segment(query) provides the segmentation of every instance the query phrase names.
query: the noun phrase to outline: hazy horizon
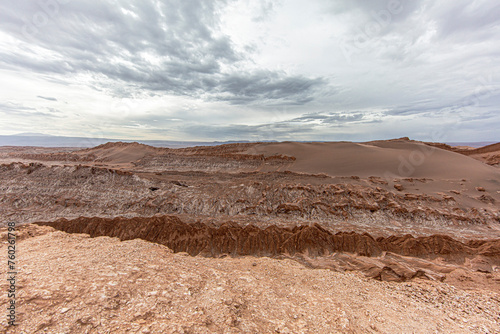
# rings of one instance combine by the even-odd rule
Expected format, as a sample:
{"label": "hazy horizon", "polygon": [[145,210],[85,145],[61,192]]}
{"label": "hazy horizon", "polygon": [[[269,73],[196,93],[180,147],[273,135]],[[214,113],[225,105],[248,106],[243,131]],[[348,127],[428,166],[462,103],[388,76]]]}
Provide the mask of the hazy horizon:
{"label": "hazy horizon", "polygon": [[239,0],[201,1],[106,1],[91,3],[79,0],[0,2],[0,135],[14,135],[20,133],[40,133],[57,136],[141,140],[212,142],[217,141],[364,141],[404,137],[422,141],[449,142],[498,142],[500,87],[500,5],[489,1],[378,0],[374,1],[253,1]]}
{"label": "hazy horizon", "polygon": [[[83,137],[76,137],[56,136],[39,133],[21,133],[13,135],[0,135],[0,147],[5,146],[22,146],[45,147],[79,147],[84,148],[93,147],[110,142],[128,142],[126,143],[136,142],[152,146],[160,147],[179,148],[198,146],[208,146],[232,143],[249,143],[257,141],[232,139],[221,141],[181,141],[155,140],[123,138]],[[482,141],[480,142],[442,142],[451,146],[468,146],[477,148],[497,143],[493,141]],[[336,141],[309,140],[294,142],[334,142]],[[372,141],[397,139],[399,138],[373,138]],[[261,142],[284,142],[276,140],[261,140]],[[355,143],[361,143],[364,141],[351,141]],[[409,138],[411,141],[416,139]]]}

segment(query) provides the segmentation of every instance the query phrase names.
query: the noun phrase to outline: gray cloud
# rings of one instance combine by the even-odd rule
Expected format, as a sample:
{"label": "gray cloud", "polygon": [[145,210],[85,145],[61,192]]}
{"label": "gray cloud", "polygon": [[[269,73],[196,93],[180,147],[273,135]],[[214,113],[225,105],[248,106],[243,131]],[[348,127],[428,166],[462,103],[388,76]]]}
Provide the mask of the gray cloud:
{"label": "gray cloud", "polygon": [[416,10],[424,5],[426,1],[420,0],[395,0],[391,1],[383,0],[373,0],[369,1],[361,0],[352,0],[350,1],[328,1],[327,3],[330,10],[333,14],[346,13],[350,13],[354,11],[362,14],[368,17],[373,17],[374,14],[385,10],[390,11],[394,15],[401,15],[398,19],[400,20],[412,14]]}
{"label": "gray cloud", "polygon": [[409,105],[394,106],[385,111],[385,115],[400,116],[406,116],[422,114],[434,113],[438,113],[442,110],[450,107],[450,104],[446,103],[437,103],[432,100],[427,100],[425,101],[417,101]]}
{"label": "gray cloud", "polygon": [[6,113],[13,112],[11,113],[19,112],[23,112],[27,113],[36,111],[36,108],[28,107],[16,103],[8,102],[0,102],[0,111],[2,111]]}
{"label": "gray cloud", "polygon": [[[293,104],[304,104],[314,99],[314,88],[327,85],[326,79],[287,75],[282,72],[260,70],[243,72],[223,69],[235,66],[244,61],[247,56],[236,52],[229,38],[218,33],[219,18],[217,12],[226,1],[177,0],[163,1],[102,2],[96,3],[75,0],[65,5],[59,5],[45,11],[35,2],[0,3],[0,28],[21,39],[51,51],[51,56],[42,58],[22,51],[0,51],[0,66],[26,69],[41,73],[68,75],[83,73],[102,75],[116,82],[116,87],[110,87],[108,82],[103,88],[118,96],[128,97],[145,90],[161,94],[165,93],[225,101],[236,104],[278,100]],[[47,24],[39,24],[39,17],[46,17]],[[264,14],[273,9],[269,5],[263,8]]]}
{"label": "gray cloud", "polygon": [[298,117],[292,119],[291,122],[296,122],[300,123],[314,121],[318,121],[322,124],[335,124],[339,125],[343,123],[349,123],[363,120],[366,117],[361,113],[356,113],[350,112],[352,113],[345,114],[338,112],[333,113],[325,113],[327,114],[319,113],[311,113]]}
{"label": "gray cloud", "polygon": [[355,124],[376,123],[380,122],[379,120],[369,119],[363,113],[347,114],[336,112],[330,112],[328,113],[313,113],[305,114],[299,117],[292,118],[288,120],[271,122],[255,125],[230,124],[222,125],[212,125],[190,124],[185,126],[179,125],[186,133],[196,133],[205,138],[209,138],[217,134],[227,140],[240,138],[250,140],[271,140],[275,139],[282,140],[327,140],[332,138],[332,134],[328,134],[331,129],[337,129]]}
{"label": "gray cloud", "polygon": [[296,124],[278,123],[270,123],[272,124],[253,125],[255,126],[234,124],[226,125],[212,125],[208,126],[204,125],[188,125],[183,130],[187,133],[196,133],[201,138],[212,138],[216,135],[223,140],[229,140],[240,139],[256,141],[275,140],[302,140],[314,133],[314,126],[308,125],[297,126]]}
{"label": "gray cloud", "polygon": [[433,9],[437,18],[439,33],[442,38],[451,37],[460,39],[461,41],[468,40],[473,36],[473,41],[488,39],[492,37],[492,33],[491,28],[500,26],[500,5],[495,2],[485,2],[457,0],[446,4],[446,6],[440,3],[434,3]]}
{"label": "gray cloud", "polygon": [[265,100],[286,100],[290,95],[294,97],[293,103],[301,105],[311,101],[313,98],[310,93],[315,89],[323,86],[327,83],[324,79],[310,79],[300,76],[285,76],[277,72],[263,71],[243,74],[235,74],[222,79],[219,85],[215,89],[218,93],[215,99],[227,101],[233,104],[243,104],[264,99]]}
{"label": "gray cloud", "polygon": [[58,118],[64,116],[58,115],[61,112],[52,108],[45,108],[45,111],[41,111],[37,108],[29,107],[16,103],[10,102],[0,102],[0,113],[4,113],[8,116],[15,116],[32,117],[36,116],[39,117],[43,117]]}
{"label": "gray cloud", "polygon": [[263,1],[257,2],[259,6],[260,7],[257,15],[252,18],[252,21],[256,22],[260,22],[265,20],[271,16],[275,11],[275,3],[271,0],[265,0]]}
{"label": "gray cloud", "polygon": [[53,97],[47,97],[41,96],[37,96],[37,98],[38,98],[50,101],[57,101],[57,99]]}

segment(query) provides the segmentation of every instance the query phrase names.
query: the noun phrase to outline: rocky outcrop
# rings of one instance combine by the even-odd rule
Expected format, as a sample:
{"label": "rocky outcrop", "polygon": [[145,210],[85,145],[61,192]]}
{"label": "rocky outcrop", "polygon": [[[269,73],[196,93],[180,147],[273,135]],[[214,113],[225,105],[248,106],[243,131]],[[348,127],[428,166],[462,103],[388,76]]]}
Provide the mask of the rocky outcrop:
{"label": "rocky outcrop", "polygon": [[485,163],[489,165],[498,165],[500,162],[500,143],[491,144],[483,147],[466,149],[458,147],[454,147],[446,144],[439,143],[425,142],[425,144],[434,147],[462,154],[476,159]]}
{"label": "rocky outcrop", "polygon": [[45,225],[70,233],[85,233],[93,237],[104,236],[117,237],[122,240],[141,239],[165,245],[175,252],[186,252],[192,255],[201,255],[215,257],[226,255],[236,256],[241,255],[267,256],[304,254],[308,256],[320,256],[340,252],[354,253],[361,256],[380,256],[384,251],[407,256],[433,258],[437,256],[453,259],[479,255],[500,260],[500,240],[460,242],[448,236],[436,235],[416,238],[410,235],[373,238],[371,235],[352,232],[341,232],[334,234],[317,224],[290,228],[279,227],[275,225],[262,229],[253,225],[241,226],[235,223],[224,223],[219,226],[200,223],[187,224],[175,216],[126,218],[120,217],[111,219],[94,217],[92,218],[82,217],[72,220],[61,219],[53,222],[39,222],[38,225]]}

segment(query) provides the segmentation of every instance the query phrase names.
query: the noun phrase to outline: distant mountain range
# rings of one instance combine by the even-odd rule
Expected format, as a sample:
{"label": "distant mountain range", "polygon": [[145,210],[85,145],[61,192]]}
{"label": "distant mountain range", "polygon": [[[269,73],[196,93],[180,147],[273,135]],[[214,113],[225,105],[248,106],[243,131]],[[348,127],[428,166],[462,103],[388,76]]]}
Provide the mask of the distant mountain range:
{"label": "distant mountain range", "polygon": [[177,141],[151,140],[130,140],[106,138],[80,137],[75,137],[55,136],[38,133],[21,133],[14,135],[0,135],[0,146],[26,146],[49,147],[94,147],[109,142],[137,142],[152,146],[160,147],[179,148],[197,146],[208,146],[232,143],[238,143],[249,142],[247,141],[236,141],[214,142]]}
{"label": "distant mountain range", "polygon": [[41,137],[39,136],[48,137],[52,137],[54,136],[40,133],[31,133],[28,132],[24,133],[20,133],[15,135],[11,135],[17,137],[22,136],[33,137]]}
{"label": "distant mountain range", "polygon": [[445,143],[451,146],[467,146],[471,147],[478,148],[486,146],[497,143],[498,142],[491,141],[488,141],[484,142],[447,142]]}
{"label": "distant mountain range", "polygon": [[[49,147],[94,147],[109,142],[136,142],[152,146],[159,147],[179,148],[197,146],[209,146],[233,143],[243,143],[248,141],[201,142],[195,141],[176,141],[154,140],[141,140],[137,139],[133,140],[116,139],[110,138],[76,137],[55,136],[39,133],[22,133],[14,135],[0,135],[0,146],[26,146]],[[446,144],[453,146],[468,146],[477,148],[496,143],[494,142],[447,142]]]}

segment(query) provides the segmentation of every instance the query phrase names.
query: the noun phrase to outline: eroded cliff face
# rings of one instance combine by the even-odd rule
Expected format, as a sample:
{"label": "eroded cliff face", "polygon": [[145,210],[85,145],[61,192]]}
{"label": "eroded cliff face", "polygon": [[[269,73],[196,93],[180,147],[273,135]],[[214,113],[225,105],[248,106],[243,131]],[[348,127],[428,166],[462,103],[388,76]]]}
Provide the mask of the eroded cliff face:
{"label": "eroded cliff face", "polygon": [[216,257],[222,255],[240,256],[244,255],[267,256],[305,254],[312,256],[328,255],[337,252],[348,252],[363,256],[380,256],[384,251],[402,255],[427,258],[446,257],[451,259],[474,255],[482,255],[496,260],[500,260],[500,240],[474,240],[464,243],[442,234],[416,238],[410,235],[375,238],[366,233],[362,234],[354,232],[338,232],[334,234],[317,224],[287,228],[272,226],[262,229],[254,225],[239,226],[235,223],[224,223],[219,226],[210,226],[200,222],[189,224],[174,216],[161,216],[159,217],[147,217],[127,218],[119,217],[112,219],[93,217],[82,217],[72,220],[61,219],[53,222],[40,222],[36,224],[50,226],[69,233],[85,233],[93,237],[104,236],[117,237],[124,241],[137,238],[165,245],[175,252],[186,252],[193,256],[200,255]]}
{"label": "eroded cliff face", "polygon": [[[218,226],[205,224],[200,222],[186,223],[174,216],[129,218],[119,217],[113,219],[81,217],[73,220],[62,219],[52,222],[39,222],[38,225],[50,226],[69,233],[85,233],[93,237],[105,236],[117,237],[121,240],[141,239],[165,245],[175,252],[184,252],[193,256],[200,255],[210,257],[233,256],[251,256],[289,257],[315,266],[348,269],[357,261],[358,269],[376,279],[402,281],[418,277],[443,280],[450,266],[460,267],[466,265],[471,269],[491,273],[500,265],[500,239],[492,240],[472,240],[465,243],[443,235],[435,235],[424,237],[414,237],[410,235],[375,238],[366,233],[344,232],[333,233],[317,224],[290,228],[271,226],[262,229],[254,225],[241,226],[235,223],[224,223]],[[428,262],[426,266],[423,260],[431,261],[437,259],[448,262],[448,269],[435,264],[431,269]],[[368,263],[370,256],[379,259],[380,264]]]}
{"label": "eroded cliff face", "polygon": [[449,145],[438,143],[426,143],[427,145],[454,152],[462,154],[473,158],[483,162],[489,165],[498,167],[500,163],[500,143],[493,144],[478,148],[467,148],[453,147]]}

